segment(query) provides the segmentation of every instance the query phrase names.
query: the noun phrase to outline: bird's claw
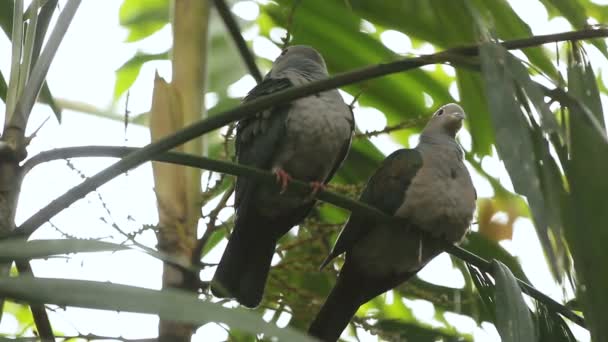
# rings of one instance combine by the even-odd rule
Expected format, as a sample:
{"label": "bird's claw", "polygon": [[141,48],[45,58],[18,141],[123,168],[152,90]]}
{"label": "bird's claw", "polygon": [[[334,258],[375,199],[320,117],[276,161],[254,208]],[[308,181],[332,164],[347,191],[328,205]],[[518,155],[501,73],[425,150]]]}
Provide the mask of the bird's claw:
{"label": "bird's claw", "polygon": [[288,184],[292,179],[292,177],[284,170],[280,168],[279,168],[274,171],[276,177],[277,183],[281,184],[281,189],[280,194],[282,194],[286,191]]}
{"label": "bird's claw", "polygon": [[310,186],[312,190],[310,196],[313,197],[320,191],[322,191],[326,189],[326,185],[322,182],[316,181],[312,181],[314,182],[310,182]]}

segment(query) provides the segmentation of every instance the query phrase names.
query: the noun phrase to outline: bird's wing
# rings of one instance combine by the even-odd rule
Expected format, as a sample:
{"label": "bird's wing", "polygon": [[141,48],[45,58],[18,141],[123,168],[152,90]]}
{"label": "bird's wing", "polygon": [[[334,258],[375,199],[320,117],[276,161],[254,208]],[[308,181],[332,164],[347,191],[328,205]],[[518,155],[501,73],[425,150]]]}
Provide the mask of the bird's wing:
{"label": "bird's wing", "polygon": [[[352,133],[344,142],[339,152],[339,154],[335,160],[331,170],[326,178],[325,183],[329,182],[340,168],[347,156],[351,146],[352,138]],[[347,107],[350,114],[349,121],[351,132],[354,132],[355,124],[354,117],[351,107]]]}
{"label": "bird's wing", "polygon": [[[263,169],[269,169],[272,162],[272,157],[276,154],[276,149],[285,135],[285,120],[291,104],[286,104],[270,108],[240,121],[237,126],[237,131],[235,145],[237,160],[240,164],[251,166]],[[292,83],[286,78],[266,78],[251,90],[244,100],[245,102],[292,87]],[[235,190],[235,205],[237,208],[245,196],[252,189],[252,181],[244,177],[238,177]]]}
{"label": "bird's wing", "polygon": [[[400,149],[388,156],[369,180],[360,198],[361,201],[377,208],[389,215],[393,215],[405,200],[405,194],[412,180],[422,165],[423,161],[420,152],[414,149]],[[373,224],[373,219],[357,213],[352,213],[350,218],[340,234],[332,251],[325,261],[323,262],[322,267],[329,263],[332,259],[350,249],[355,242],[360,239]]]}

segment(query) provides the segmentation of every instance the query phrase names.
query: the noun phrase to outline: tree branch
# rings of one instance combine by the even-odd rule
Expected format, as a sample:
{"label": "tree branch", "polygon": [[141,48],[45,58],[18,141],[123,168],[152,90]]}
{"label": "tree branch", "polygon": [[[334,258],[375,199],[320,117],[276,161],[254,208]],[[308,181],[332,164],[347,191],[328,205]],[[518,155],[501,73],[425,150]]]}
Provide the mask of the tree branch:
{"label": "tree branch", "polygon": [[254,56],[249,49],[241,33],[241,31],[229,8],[224,0],[214,0],[214,5],[225,24],[245,63],[250,73],[259,84],[262,81],[263,77],[256,64]]}
{"label": "tree branch", "polygon": [[[268,184],[276,184],[275,175],[269,172],[254,168],[229,162],[175,152],[165,152],[154,158],[155,161],[168,162],[238,176],[250,177]],[[35,165],[52,160],[79,157],[114,157],[119,158],[137,151],[139,148],[103,146],[83,146],[63,148],[42,152],[24,164],[24,170],[29,172]],[[403,219],[388,215],[376,208],[356,200],[351,199],[345,196],[323,190],[315,195],[319,199],[344,209],[371,217],[378,221],[396,224],[406,224]],[[584,319],[522,280],[516,279],[523,292],[543,303],[549,308],[561,314],[582,327],[586,327]],[[490,262],[462,248],[441,239],[442,246],[446,252],[470,264],[474,265],[484,272],[491,274],[492,270]],[[302,193],[309,193],[311,188],[308,183],[293,179],[288,186],[288,191],[294,191]],[[421,232],[431,239],[437,239],[425,232]]]}
{"label": "tree branch", "polygon": [[[475,45],[445,50],[435,54],[403,59],[395,62],[371,66],[340,74],[334,77],[287,89],[243,104],[210,118],[197,122],[134,152],[61,195],[28,219],[18,229],[17,234],[29,236],[41,225],[49,219],[94,189],[104,184],[118,175],[143,163],[162,153],[182,144],[196,137],[221,127],[229,123],[254,114],[264,109],[317,93],[366,80],[420,67],[425,65],[458,61],[463,62],[463,55],[474,55],[478,53],[479,45]],[[530,47],[551,42],[603,37],[608,36],[608,29],[603,28],[595,29],[590,28],[582,30],[550,35],[537,36],[525,39],[506,41],[502,43],[507,49],[516,49]]]}

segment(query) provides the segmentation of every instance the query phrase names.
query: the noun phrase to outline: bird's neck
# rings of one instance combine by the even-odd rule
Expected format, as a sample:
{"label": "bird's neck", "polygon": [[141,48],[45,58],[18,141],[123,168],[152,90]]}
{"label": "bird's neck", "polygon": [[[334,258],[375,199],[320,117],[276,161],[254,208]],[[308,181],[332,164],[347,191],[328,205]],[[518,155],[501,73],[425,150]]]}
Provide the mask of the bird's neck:
{"label": "bird's neck", "polygon": [[439,146],[443,147],[458,154],[458,159],[462,160],[464,152],[462,148],[458,142],[452,137],[448,135],[444,134],[425,134],[423,133],[420,137],[419,143],[416,149],[421,149],[423,150],[427,147],[435,148]]}

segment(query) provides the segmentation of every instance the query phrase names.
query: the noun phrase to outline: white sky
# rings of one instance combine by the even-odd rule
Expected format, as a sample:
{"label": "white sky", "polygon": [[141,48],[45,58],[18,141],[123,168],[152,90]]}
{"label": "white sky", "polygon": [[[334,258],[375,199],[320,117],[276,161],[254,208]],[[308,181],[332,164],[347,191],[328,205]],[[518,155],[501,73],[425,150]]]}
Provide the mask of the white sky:
{"label": "white sky", "polygon": [[[118,25],[118,9],[123,0],[87,1],[82,3],[50,69],[48,83],[56,98],[83,102],[118,113],[124,112],[124,99],[111,109],[115,70],[138,51],[163,52],[170,46],[170,30],[166,28],[144,41],[132,44],[124,43],[126,31]],[[100,219],[113,220],[126,231],[139,229],[142,224],[154,224],[157,220],[150,165],[146,164],[114,180],[53,218],[51,222],[67,233],[80,237],[112,237],[121,241],[119,234]],[[123,123],[66,110],[60,126],[47,106],[35,106],[28,130],[34,131],[47,117],[51,117],[29,147],[29,156],[52,148],[93,144],[142,146],[150,142],[147,128],[130,125],[125,136]],[[78,255],[69,260],[35,261],[33,267],[37,276],[74,278],[113,282],[160,289],[161,262],[139,253],[127,253]],[[154,316],[70,308],[50,313],[54,328],[67,334],[88,333],[129,338],[155,337],[158,319]],[[65,161],[56,161],[36,168],[25,178],[17,219],[18,224],[81,180],[78,174],[66,166]],[[522,260],[523,267],[534,286],[558,300],[562,298],[561,289],[552,281],[537,238],[528,220],[517,220],[513,240],[502,245]],[[535,35],[570,30],[569,24],[562,18],[549,20],[546,11],[538,2],[527,0],[510,0],[515,9],[531,26]],[[150,107],[152,81],[155,69],[164,77],[170,77],[169,62],[153,62],[145,65],[130,92],[129,110],[133,113],[146,112]],[[464,284],[461,275],[453,269],[448,256],[443,253],[419,273],[422,278],[442,285],[456,286]],[[499,337],[493,327],[477,328],[472,320],[451,313],[447,318],[462,331],[473,332],[477,341],[498,341]],[[383,115],[373,108],[358,108],[356,114],[357,124],[363,130],[382,129],[386,123]],[[412,52],[408,37],[396,31],[382,33],[382,42],[398,53]],[[256,29],[245,33],[253,42],[255,54],[269,58],[275,58],[279,50],[269,40],[255,37]],[[113,159],[81,159],[72,161],[78,169],[90,176],[109,165]],[[195,341],[221,341],[227,338],[225,330],[214,324],[209,324],[198,330]],[[485,158],[483,168],[498,176],[505,186],[512,189],[505,168],[494,158]],[[7,78],[10,62],[10,41],[0,34],[0,68]],[[257,4],[245,0],[234,7],[234,12],[247,21],[257,17]],[[433,309],[427,302],[408,301],[417,317],[433,322]],[[487,181],[474,173],[474,181],[480,197],[490,197],[493,193]],[[241,96],[250,88],[253,80],[249,76],[230,88],[230,95]],[[6,313],[0,325],[0,333],[13,333],[17,331],[16,320]],[[385,136],[373,140],[385,154],[401,147]],[[47,224],[35,234],[35,238],[56,238],[61,236]],[[217,262],[225,245],[221,243],[204,261]],[[154,247],[155,241],[153,232],[147,232],[138,240]],[[606,64],[595,49],[590,49],[592,61],[601,61],[604,71]],[[470,136],[465,131],[459,136],[465,148],[470,145]],[[578,337],[588,341],[588,333],[573,326]],[[111,217],[103,210],[99,196],[109,205]],[[208,279],[213,272],[207,271],[202,276]],[[4,115],[4,105],[0,103],[0,115]],[[279,37],[283,34],[276,30],[272,36]],[[368,336],[365,341],[375,341],[376,337]]]}

